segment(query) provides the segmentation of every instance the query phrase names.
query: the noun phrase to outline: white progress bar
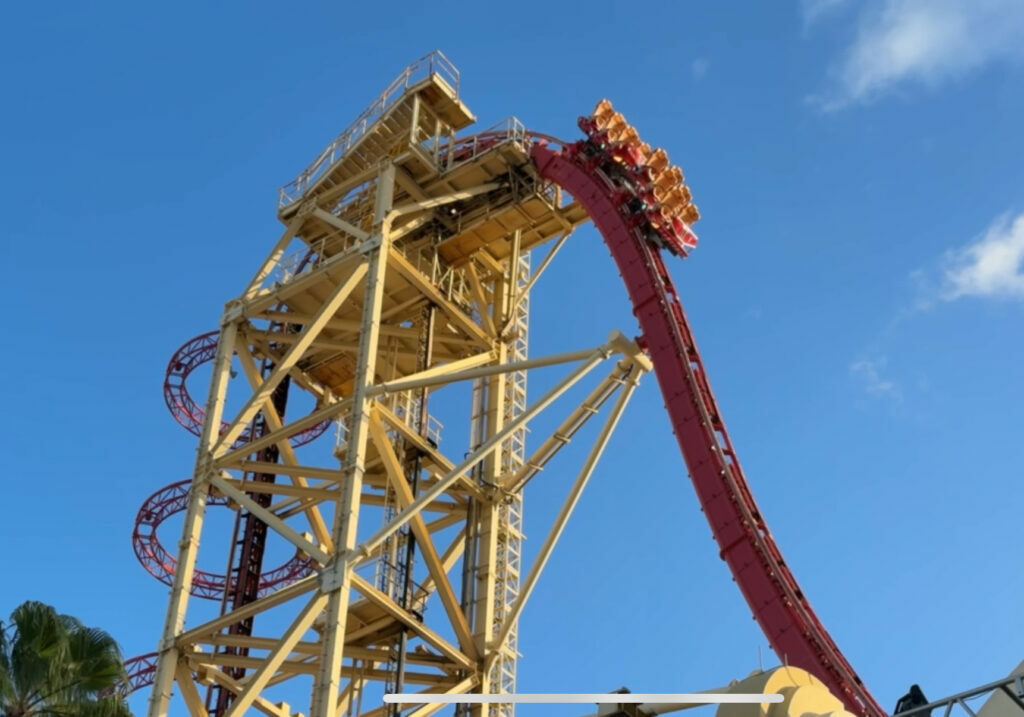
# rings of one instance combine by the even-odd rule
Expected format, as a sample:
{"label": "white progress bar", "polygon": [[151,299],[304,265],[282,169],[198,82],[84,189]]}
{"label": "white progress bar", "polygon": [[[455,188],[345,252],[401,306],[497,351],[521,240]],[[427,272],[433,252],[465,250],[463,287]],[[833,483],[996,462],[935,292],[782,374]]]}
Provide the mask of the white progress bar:
{"label": "white progress bar", "polygon": [[525,703],[548,704],[638,704],[647,703],[708,704],[744,704],[779,703],[783,701],[783,694],[747,693],[726,694],[704,693],[644,694],[622,693],[563,693],[475,694],[446,694],[395,693],[383,695],[384,703],[413,704],[521,704]]}

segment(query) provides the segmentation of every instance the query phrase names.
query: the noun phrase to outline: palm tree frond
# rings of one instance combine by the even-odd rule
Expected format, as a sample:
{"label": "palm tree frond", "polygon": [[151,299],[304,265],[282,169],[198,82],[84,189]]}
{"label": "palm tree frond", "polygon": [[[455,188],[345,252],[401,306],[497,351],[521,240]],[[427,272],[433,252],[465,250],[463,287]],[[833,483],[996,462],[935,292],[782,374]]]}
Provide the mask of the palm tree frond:
{"label": "palm tree frond", "polygon": [[74,617],[58,614],[54,608],[41,603],[29,601],[13,610],[8,628],[0,622],[0,714],[71,716],[104,717],[132,716],[122,699],[108,694],[126,678],[120,650],[115,640],[103,630],[87,627]]}

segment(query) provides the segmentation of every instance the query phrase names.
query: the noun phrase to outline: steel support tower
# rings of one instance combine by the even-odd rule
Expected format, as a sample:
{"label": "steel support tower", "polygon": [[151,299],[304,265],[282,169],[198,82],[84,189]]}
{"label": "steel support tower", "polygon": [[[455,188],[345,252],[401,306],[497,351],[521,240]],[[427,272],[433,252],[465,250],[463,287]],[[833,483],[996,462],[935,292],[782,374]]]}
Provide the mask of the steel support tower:
{"label": "steel support tower", "polygon": [[[662,149],[651,148],[606,99],[577,121],[584,137],[570,143],[526,130],[515,118],[477,134],[458,134],[475,120],[460,98],[458,73],[439,52],[411,65],[282,192],[277,213],[285,229],[241,293],[227,303],[218,329],[182,345],[168,366],[164,397],[174,417],[200,439],[194,475],[154,493],[139,511],[132,545],[145,568],[172,588],[158,653],[133,659],[127,689],[153,683],[149,717],[167,716],[175,684],[191,715],[241,715],[252,709],[271,715],[395,715],[381,700],[385,692],[505,694],[514,690],[518,619],[640,376],[653,369],[690,480],[720,553],[779,660],[815,675],[855,716],[886,715],[816,615],[779,549],[744,474],[664,256],[686,257],[698,242],[691,226],[700,218],[681,170]],[[622,278],[642,335],[634,342],[614,330],[601,345],[535,359],[528,356],[529,294],[574,229],[591,219]],[[595,415],[602,426],[527,574],[522,575],[522,490]],[[239,511],[226,573],[197,568],[200,534],[210,505]],[[185,379],[206,361],[214,368],[204,409],[190,396]],[[161,545],[156,531],[167,516],[185,513],[177,557]],[[527,399],[527,373],[535,369],[563,371],[538,396]],[[526,449],[528,424],[558,401],[566,416],[533,431],[536,448]],[[608,372],[581,401],[565,396],[604,361]],[[192,596],[215,601],[221,610],[205,615],[189,602]],[[408,713],[423,717],[441,706],[426,702]],[[334,425],[335,443],[313,442]],[[487,712],[508,715],[510,705],[494,703]],[[437,411],[450,423],[442,443]],[[285,698],[310,704],[294,713]],[[546,251],[534,269],[529,253]],[[205,703],[196,684],[209,688]]]}
{"label": "steel support tower", "polygon": [[[380,698],[384,691],[508,693],[515,690],[516,634],[520,613],[638,381],[652,366],[637,344],[614,331],[598,345],[542,358],[528,357],[529,291],[576,226],[589,218],[579,203],[539,176],[531,157],[531,141],[516,119],[469,138],[455,134],[476,120],[459,96],[458,72],[438,52],[409,66],[297,179],[281,190],[278,214],[284,231],[220,316],[219,331],[187,344],[168,370],[168,405],[200,434],[196,464],[187,490],[158,493],[140,524],[152,525],[137,545],[140,560],[172,585],[149,700],[149,717],[183,713],[171,701],[181,699],[190,715],[374,715],[390,714]],[[564,503],[527,573],[521,563],[523,488],[596,415],[598,427]],[[295,556],[261,583],[236,565],[220,578],[197,569],[201,536],[214,561],[223,561],[222,540],[203,533],[205,513],[215,504],[242,514],[241,555],[253,554],[248,535],[260,536],[258,561],[283,546]],[[176,561],[158,545],[154,527],[169,513],[183,508],[184,524]],[[204,409],[189,399],[183,380],[194,365],[209,358],[213,369]],[[529,422],[548,408],[562,413],[550,435],[534,431],[532,454],[525,443]],[[557,374],[546,390],[527,400],[527,373],[540,368]],[[441,435],[435,405],[462,417],[459,436]],[[549,242],[544,258],[531,272],[530,251]],[[207,615],[193,597],[210,598],[223,608]],[[583,381],[592,387],[572,400],[564,395]],[[510,705],[492,705],[475,710],[508,715]],[[409,711],[423,717],[441,706],[426,705]],[[283,415],[283,386],[290,390],[287,421]],[[215,687],[216,698],[202,698],[202,687]],[[603,363],[602,379],[587,377]],[[312,410],[294,399],[304,393]]]}

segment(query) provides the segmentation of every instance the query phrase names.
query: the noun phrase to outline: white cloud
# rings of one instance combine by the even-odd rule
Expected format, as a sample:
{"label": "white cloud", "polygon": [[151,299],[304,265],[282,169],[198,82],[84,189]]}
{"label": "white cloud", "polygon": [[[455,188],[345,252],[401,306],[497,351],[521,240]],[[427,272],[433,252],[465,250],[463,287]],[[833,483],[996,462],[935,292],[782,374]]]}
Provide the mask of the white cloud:
{"label": "white cloud", "polygon": [[[1024,60],[1024,3],[1020,0],[882,0],[862,10],[857,35],[831,71],[831,87],[824,95],[813,99],[824,109],[833,110],[857,103],[868,102],[885,93],[907,85],[934,87],[947,80],[957,78],[991,63]],[[806,18],[817,16],[842,0],[802,0]]]}
{"label": "white cloud", "polygon": [[1024,213],[1012,219],[1007,215],[998,218],[980,238],[963,248],[947,253],[943,260],[943,274],[939,298],[949,301],[968,296],[996,298],[1024,299]]}
{"label": "white cloud", "polygon": [[691,64],[691,71],[694,78],[699,80],[705,76],[710,66],[710,61],[706,58],[700,57],[693,60]]}
{"label": "white cloud", "polygon": [[867,393],[873,396],[888,398],[898,403],[902,400],[902,395],[897,385],[891,380],[884,378],[881,373],[886,364],[886,359],[883,357],[874,359],[864,359],[854,362],[850,367],[850,371],[861,380]]}

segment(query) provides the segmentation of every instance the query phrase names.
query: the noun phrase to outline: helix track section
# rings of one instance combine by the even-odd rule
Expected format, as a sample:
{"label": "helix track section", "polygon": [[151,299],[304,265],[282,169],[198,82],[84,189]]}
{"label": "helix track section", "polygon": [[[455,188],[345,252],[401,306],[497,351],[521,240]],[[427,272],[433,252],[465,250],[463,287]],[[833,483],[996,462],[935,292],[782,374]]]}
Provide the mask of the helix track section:
{"label": "helix track section", "polygon": [[[171,585],[177,562],[175,557],[163,546],[158,536],[158,528],[165,520],[186,509],[191,480],[183,480],[160,489],[145,500],[137,515],[132,538],[133,550],[139,562],[147,572],[164,584]],[[305,557],[296,555],[278,567],[262,572],[258,588],[260,597],[309,575],[312,571],[311,561]],[[214,600],[223,600],[226,591],[231,592],[235,587],[226,575],[195,569],[190,593],[197,597]],[[207,500],[207,506],[228,506],[228,498],[211,493]]]}
{"label": "helix track section", "polygon": [[[158,527],[168,519],[186,509],[191,480],[185,480],[162,487],[146,499],[137,513],[132,534],[132,547],[137,560],[148,573],[164,584],[171,585],[177,564],[176,556],[164,547],[158,536]],[[165,402],[174,420],[191,433],[199,436],[206,413],[189,394],[187,380],[200,366],[213,360],[220,332],[211,331],[192,338],[174,352],[166,368],[163,390]],[[261,597],[311,574],[312,564],[309,558],[297,554],[279,566],[259,572],[255,597]],[[190,591],[193,596],[222,602],[237,591],[239,577],[195,569]],[[157,652],[131,657],[125,661],[125,678],[115,691],[122,697],[152,685],[155,676]],[[331,426],[328,420],[313,425],[291,436],[288,441],[296,448],[308,444],[323,434]],[[236,439],[235,448],[252,441],[253,433],[251,425]],[[222,496],[212,495],[207,500],[207,506],[228,506],[228,500]],[[228,426],[222,423],[222,432]]]}
{"label": "helix track section", "polygon": [[[212,361],[215,355],[219,335],[219,331],[211,331],[192,338],[180,347],[172,356],[166,369],[163,390],[165,402],[173,418],[184,428],[195,436],[200,436],[206,412],[192,397],[187,386],[187,379],[199,366]],[[330,421],[323,421],[307,428],[290,437],[290,442],[294,448],[306,445],[320,436],[329,428]],[[250,429],[246,429],[235,442],[234,447],[238,448],[249,442],[252,438]],[[222,422],[221,431],[226,430],[228,423]]]}

